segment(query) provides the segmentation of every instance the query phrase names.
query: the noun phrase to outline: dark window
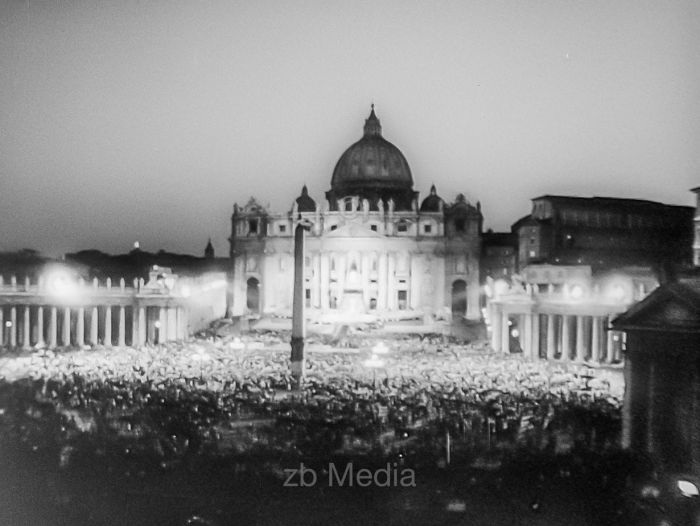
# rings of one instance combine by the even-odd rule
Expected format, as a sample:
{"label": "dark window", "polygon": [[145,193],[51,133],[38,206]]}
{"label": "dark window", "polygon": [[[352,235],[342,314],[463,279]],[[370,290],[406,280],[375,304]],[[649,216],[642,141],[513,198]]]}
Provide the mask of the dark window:
{"label": "dark window", "polygon": [[428,224],[427,224],[425,225],[424,226],[424,233],[429,234],[427,233],[431,233],[432,229],[432,225]]}
{"label": "dark window", "polygon": [[279,232],[281,233],[285,233],[286,231],[286,225],[279,225]]}
{"label": "dark window", "polygon": [[311,307],[311,290],[309,289],[305,289],[305,306],[307,307]]}
{"label": "dark window", "polygon": [[370,310],[375,310],[377,306],[377,302],[376,298],[371,298],[370,301],[369,306]]}
{"label": "dark window", "polygon": [[398,306],[399,310],[406,310],[407,306],[407,291],[403,290],[399,290],[401,291],[398,291]]}
{"label": "dark window", "polygon": [[375,232],[377,232],[378,228],[377,225],[373,224],[371,226],[370,224],[370,229]]}
{"label": "dark window", "polygon": [[337,229],[337,225],[332,225],[330,228],[331,231],[333,231]]}
{"label": "dark window", "polygon": [[455,228],[457,232],[464,232],[466,227],[466,222],[464,218],[457,218],[455,221]]}
{"label": "dark window", "polygon": [[258,220],[256,219],[250,219],[248,223],[249,225],[249,231],[252,235],[253,234],[257,233],[258,225]]}
{"label": "dark window", "polygon": [[403,223],[399,223],[397,228],[398,230],[398,232],[407,232],[407,224],[402,222]]}
{"label": "dark window", "polygon": [[348,211],[352,211],[353,209],[352,205],[352,201],[351,200],[347,200],[345,204],[345,210]]}

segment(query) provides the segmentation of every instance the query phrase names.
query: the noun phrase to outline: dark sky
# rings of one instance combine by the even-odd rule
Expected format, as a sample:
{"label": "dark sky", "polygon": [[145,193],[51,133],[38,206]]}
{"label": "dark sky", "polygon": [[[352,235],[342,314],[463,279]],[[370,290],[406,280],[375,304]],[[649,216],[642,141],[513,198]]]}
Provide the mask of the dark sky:
{"label": "dark sky", "polygon": [[0,10],[0,251],[30,247],[52,254],[89,248],[123,253],[138,239],[142,248],[201,253],[210,235],[219,255],[227,252],[232,205],[253,195],[276,211],[288,210],[304,183],[318,200],[329,187],[333,166],[346,147],[359,138],[372,100],[387,138],[404,151],[423,197],[433,182],[442,196],[451,201],[459,191],[482,204],[486,227],[504,229],[530,210],[530,199],[544,193],[633,197],[687,205],[694,203],[689,188],[700,185],[700,2],[693,0],[533,0],[449,2],[327,1],[34,1],[4,0]]}

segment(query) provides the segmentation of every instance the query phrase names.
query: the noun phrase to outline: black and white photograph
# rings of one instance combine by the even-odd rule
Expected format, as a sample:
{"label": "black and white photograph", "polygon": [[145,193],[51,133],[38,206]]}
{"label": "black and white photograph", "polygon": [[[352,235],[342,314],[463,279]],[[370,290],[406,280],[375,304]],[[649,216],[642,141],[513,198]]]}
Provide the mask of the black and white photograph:
{"label": "black and white photograph", "polygon": [[700,526],[700,1],[679,0],[0,0],[0,525],[15,526],[458,526]]}

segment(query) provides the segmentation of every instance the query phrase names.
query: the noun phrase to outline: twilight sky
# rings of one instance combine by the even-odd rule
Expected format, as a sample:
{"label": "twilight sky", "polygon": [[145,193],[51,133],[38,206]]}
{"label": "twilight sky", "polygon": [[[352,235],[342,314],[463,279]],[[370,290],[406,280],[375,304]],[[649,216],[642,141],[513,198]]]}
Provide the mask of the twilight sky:
{"label": "twilight sky", "polygon": [[137,239],[145,251],[162,249],[200,254],[211,235],[218,255],[226,255],[233,202],[245,203],[252,194],[275,211],[288,210],[305,182],[318,201],[329,187],[334,164],[345,149],[359,138],[373,100],[385,137],[403,150],[412,170],[416,187],[424,198],[432,182],[442,197],[452,201],[458,192],[481,202],[487,228],[504,229],[530,210],[530,199],[542,194],[599,195],[650,199],[675,204],[693,205],[690,189],[700,183],[700,2],[691,0],[332,1],[53,1],[3,0],[0,9],[0,251],[30,247],[51,254],[90,248],[125,253]]}

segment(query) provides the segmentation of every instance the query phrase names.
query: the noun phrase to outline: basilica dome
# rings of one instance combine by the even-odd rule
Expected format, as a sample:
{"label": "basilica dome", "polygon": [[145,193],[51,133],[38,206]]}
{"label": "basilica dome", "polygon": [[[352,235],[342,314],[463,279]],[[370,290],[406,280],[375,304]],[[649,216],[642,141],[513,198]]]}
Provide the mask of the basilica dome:
{"label": "basilica dome", "polygon": [[401,151],[381,135],[381,124],[372,107],[371,113],[365,122],[363,137],[348,148],[340,157],[333,172],[329,197],[338,199],[351,195],[358,195],[369,200],[374,209],[377,199],[387,202],[391,198],[398,209],[410,209],[414,193],[412,189],[413,181],[409,165]]}

